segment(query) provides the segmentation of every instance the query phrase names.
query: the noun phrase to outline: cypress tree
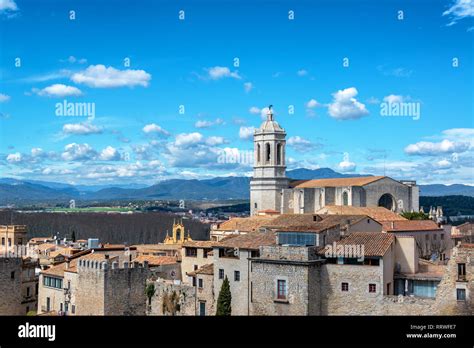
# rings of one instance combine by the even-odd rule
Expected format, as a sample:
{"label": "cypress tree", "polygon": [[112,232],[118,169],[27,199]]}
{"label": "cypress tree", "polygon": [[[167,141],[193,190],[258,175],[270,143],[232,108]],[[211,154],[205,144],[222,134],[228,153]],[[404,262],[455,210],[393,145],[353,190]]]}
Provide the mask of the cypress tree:
{"label": "cypress tree", "polygon": [[227,276],[226,276],[221,287],[221,289],[219,293],[217,304],[216,316],[230,316],[231,314],[231,298],[232,298],[230,290],[230,284],[228,279]]}

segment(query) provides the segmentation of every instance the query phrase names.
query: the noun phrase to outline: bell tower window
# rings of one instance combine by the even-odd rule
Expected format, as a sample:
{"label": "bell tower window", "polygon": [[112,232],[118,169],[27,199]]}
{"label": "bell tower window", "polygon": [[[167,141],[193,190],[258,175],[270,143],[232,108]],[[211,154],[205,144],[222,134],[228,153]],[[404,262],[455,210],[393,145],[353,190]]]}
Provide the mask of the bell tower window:
{"label": "bell tower window", "polygon": [[276,157],[277,161],[277,165],[281,165],[282,149],[282,147],[281,143],[278,143],[277,146],[277,152]]}
{"label": "bell tower window", "polygon": [[261,148],[260,144],[257,144],[257,163],[260,164],[261,158]]}
{"label": "bell tower window", "polygon": [[266,143],[265,148],[265,158],[266,162],[270,162],[271,156],[271,148],[269,143]]}

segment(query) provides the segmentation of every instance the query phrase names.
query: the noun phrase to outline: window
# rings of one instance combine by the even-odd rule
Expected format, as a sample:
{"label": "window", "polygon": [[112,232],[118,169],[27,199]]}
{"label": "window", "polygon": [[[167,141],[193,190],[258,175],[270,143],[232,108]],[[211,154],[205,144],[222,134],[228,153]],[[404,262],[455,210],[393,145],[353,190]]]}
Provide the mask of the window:
{"label": "window", "polygon": [[11,238],[8,238],[8,246],[11,246],[12,245],[11,240]]}
{"label": "window", "polygon": [[29,310],[29,306],[27,306],[26,308],[26,312],[28,315]]}
{"label": "window", "polygon": [[373,283],[369,284],[369,293],[376,293],[376,284],[371,284]]}
{"label": "window", "polygon": [[30,295],[30,287],[27,287],[26,290],[26,296],[29,297]]}
{"label": "window", "polygon": [[261,148],[260,144],[257,144],[257,163],[260,163],[261,159]]}
{"label": "window", "polygon": [[212,250],[207,249],[203,249],[203,258],[207,258],[208,257],[208,253]]}
{"label": "window", "polygon": [[63,303],[60,303],[60,312],[64,311],[63,310]]}
{"label": "window", "polygon": [[464,289],[457,288],[459,289],[456,289],[457,300],[460,301],[465,301],[466,299],[466,290]]}
{"label": "window", "polygon": [[343,282],[342,284],[341,282],[341,291],[346,292],[347,292],[349,288],[349,284],[347,282]]}
{"label": "window", "polygon": [[72,310],[72,314],[75,314],[75,305],[72,305],[71,312]]}
{"label": "window", "polygon": [[68,312],[69,307],[68,309],[68,303],[65,303],[65,312]]}
{"label": "window", "polygon": [[196,257],[197,255],[197,249],[195,248],[185,248],[186,253],[186,257]]}
{"label": "window", "polygon": [[15,273],[13,270],[11,273],[11,279],[15,279]]}
{"label": "window", "polygon": [[224,279],[224,269],[219,269],[219,279]]}
{"label": "window", "polygon": [[342,197],[342,205],[347,206],[348,204],[348,194],[347,192],[343,192]]}
{"label": "window", "polygon": [[63,280],[58,278],[48,277],[50,276],[45,276],[43,280],[43,284],[46,286],[55,288],[62,289],[62,284]]}
{"label": "window", "polygon": [[277,161],[277,165],[280,165],[281,163],[282,150],[282,146],[279,142],[279,144],[277,144],[277,152],[276,157]]}
{"label": "window", "polygon": [[47,297],[46,300],[46,311],[49,312],[51,308],[51,302],[50,297]]}
{"label": "window", "polygon": [[254,203],[254,208],[257,209],[257,203]]}
{"label": "window", "polygon": [[277,299],[286,299],[287,297],[286,280],[279,279],[278,281],[277,279]]}
{"label": "window", "polygon": [[240,271],[234,271],[234,281],[240,281]]}
{"label": "window", "polygon": [[459,263],[458,266],[458,281],[465,281],[466,279],[466,267],[465,263]]}
{"label": "window", "polygon": [[18,245],[22,245],[22,238],[19,238],[18,241]]}
{"label": "window", "polygon": [[194,272],[195,271],[198,269],[198,265],[193,265]]}
{"label": "window", "polygon": [[192,285],[195,286],[196,286],[196,277],[192,277]]}
{"label": "window", "polygon": [[259,257],[259,250],[251,250],[251,258],[255,258]]}
{"label": "window", "polygon": [[278,241],[281,246],[286,244],[291,245],[312,246],[316,246],[316,233],[292,232],[278,232]]}
{"label": "window", "polygon": [[199,278],[198,281],[198,287],[202,289],[203,287],[203,279]]}
{"label": "window", "polygon": [[265,153],[265,158],[266,162],[269,162],[271,158],[271,154],[270,145],[269,143],[266,143],[265,148],[266,148]]}
{"label": "window", "polygon": [[440,237],[441,240],[444,240],[444,234],[441,234]]}
{"label": "window", "polygon": [[5,239],[6,238],[2,237],[2,245],[5,245]]}

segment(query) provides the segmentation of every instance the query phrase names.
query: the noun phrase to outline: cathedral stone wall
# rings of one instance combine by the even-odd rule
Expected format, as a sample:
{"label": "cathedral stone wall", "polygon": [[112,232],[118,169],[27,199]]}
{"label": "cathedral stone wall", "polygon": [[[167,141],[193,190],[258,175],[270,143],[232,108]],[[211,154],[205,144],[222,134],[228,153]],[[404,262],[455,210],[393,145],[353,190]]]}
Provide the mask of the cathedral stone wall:
{"label": "cathedral stone wall", "polygon": [[[364,186],[365,191],[366,195],[366,202],[367,206],[379,206],[379,200],[384,194],[388,193],[392,195],[395,201],[396,212],[409,211],[411,210],[411,203],[409,197],[409,187],[389,178],[384,178],[371,183]],[[403,202],[401,207],[397,205],[399,200]]]}

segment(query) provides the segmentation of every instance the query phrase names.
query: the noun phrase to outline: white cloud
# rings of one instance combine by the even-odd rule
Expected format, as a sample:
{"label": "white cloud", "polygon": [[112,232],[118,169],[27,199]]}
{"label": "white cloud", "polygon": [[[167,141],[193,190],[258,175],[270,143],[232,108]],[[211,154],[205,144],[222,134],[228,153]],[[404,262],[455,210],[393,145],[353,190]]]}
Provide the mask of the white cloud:
{"label": "white cloud", "polygon": [[251,82],[248,82],[244,83],[244,89],[246,93],[248,93],[254,88],[252,83]]}
{"label": "white cloud", "polygon": [[87,123],[77,123],[75,124],[65,124],[63,127],[63,132],[66,134],[87,135],[90,134],[98,134],[102,133],[102,129],[100,127]]}
{"label": "white cloud", "polygon": [[204,138],[202,134],[197,132],[192,132],[194,133],[182,133],[177,135],[175,141],[175,145],[181,147],[185,147],[203,142],[203,138]]}
{"label": "white cloud", "polygon": [[301,69],[297,71],[297,75],[300,76],[304,76],[308,75],[308,71],[304,69]]}
{"label": "white cloud", "polygon": [[18,9],[18,7],[14,0],[0,0],[0,11],[17,11]]}
{"label": "white cloud", "polygon": [[90,160],[94,158],[97,154],[95,150],[91,146],[86,143],[82,144],[72,143],[65,146],[64,151],[61,156],[63,160],[70,161],[75,161]]}
{"label": "white cloud", "polygon": [[31,155],[34,157],[39,157],[43,155],[44,154],[43,149],[36,147],[31,149]]}
{"label": "white cloud", "polygon": [[226,123],[222,120],[223,119],[217,118],[215,121],[201,120],[196,121],[195,126],[197,128],[207,128],[211,127],[215,125],[222,125]]}
{"label": "white cloud", "polygon": [[470,17],[474,17],[474,0],[454,0],[451,6],[448,10],[444,11],[442,15],[444,16],[448,16],[452,19],[446,26],[451,26],[457,23],[459,20]]}
{"label": "white cloud", "polygon": [[223,144],[227,142],[224,137],[218,136],[212,136],[206,139],[206,144],[211,145],[209,146],[214,146]]}
{"label": "white cloud", "polygon": [[439,160],[441,161],[436,162],[436,166],[440,168],[448,168],[452,166],[451,162],[445,159],[443,160]]}
{"label": "white cloud", "polygon": [[391,104],[397,103],[401,103],[408,99],[401,95],[397,95],[391,94],[392,95],[385,96],[383,99],[384,102]]}
{"label": "white cloud", "polygon": [[321,104],[314,99],[309,100],[306,104],[306,107],[312,109],[310,108],[314,108],[321,105]]}
{"label": "white cloud", "polygon": [[72,75],[71,80],[79,84],[84,84],[90,87],[97,88],[112,88],[129,86],[127,87],[140,86],[147,87],[151,79],[151,75],[143,70],[135,70],[129,69],[123,70],[119,70],[112,67],[106,67],[103,65],[91,65],[86,69]]}
{"label": "white cloud", "polygon": [[355,97],[357,96],[358,92],[355,87],[351,87],[346,89],[338,91],[332,94],[333,96],[333,102],[329,106],[328,111],[331,117],[340,120],[358,119],[368,114],[369,113],[364,104],[360,103]]}
{"label": "white cloud", "polygon": [[267,107],[261,108],[255,107],[257,106],[252,106],[249,110],[250,113],[253,114],[260,114],[261,118],[264,119],[267,117],[267,112],[268,114],[269,108]]}
{"label": "white cloud", "polygon": [[6,158],[6,160],[10,163],[18,163],[22,161],[22,154],[18,152],[15,153],[11,154],[9,154]]}
{"label": "white cloud", "polygon": [[355,163],[350,161],[349,155],[346,151],[343,156],[343,161],[338,164],[338,168],[343,172],[351,172],[355,171],[356,167],[356,165]]}
{"label": "white cloud", "polygon": [[470,147],[469,143],[463,142],[456,142],[445,139],[440,142],[428,142],[424,141],[413,144],[408,145],[404,150],[406,154],[411,155],[430,156],[434,156],[444,154],[461,153],[467,151]]}
{"label": "white cloud", "polygon": [[10,100],[10,96],[9,96],[5,94],[0,93],[0,103],[6,102]]}
{"label": "white cloud", "polygon": [[83,64],[87,63],[87,59],[83,58],[75,58],[77,57],[70,55],[67,59],[61,60],[59,61],[63,62],[67,62],[72,64],[78,62],[76,63]]}
{"label": "white cloud", "polygon": [[232,72],[229,68],[225,67],[217,66],[209,68],[206,69],[208,73],[208,78],[212,79],[213,80],[217,80],[228,77],[237,79],[241,79],[237,71]]}
{"label": "white cloud", "polygon": [[156,133],[166,136],[169,136],[170,134],[169,132],[164,129],[160,126],[154,123],[150,124],[148,124],[143,127],[143,132],[147,134]]}
{"label": "white cloud", "polygon": [[82,96],[82,92],[77,88],[72,86],[68,86],[63,84],[54,84],[52,85],[42,89],[37,89],[35,88],[31,90],[39,96],[54,97],[78,96]]}
{"label": "white cloud", "polygon": [[118,161],[122,159],[122,157],[118,150],[115,148],[111,146],[107,146],[106,148],[102,150],[99,156],[99,159],[105,161]]}
{"label": "white cloud", "polygon": [[239,137],[242,139],[250,139],[253,137],[255,130],[255,128],[253,127],[246,127],[242,126],[239,130]]}
{"label": "white cloud", "polygon": [[442,133],[448,137],[459,138],[465,138],[474,137],[474,128],[455,128],[451,129],[445,130]]}
{"label": "white cloud", "polygon": [[288,146],[289,146],[295,149],[295,151],[302,152],[307,152],[314,149],[315,148],[319,146],[311,141],[299,136],[291,136],[287,141]]}

